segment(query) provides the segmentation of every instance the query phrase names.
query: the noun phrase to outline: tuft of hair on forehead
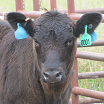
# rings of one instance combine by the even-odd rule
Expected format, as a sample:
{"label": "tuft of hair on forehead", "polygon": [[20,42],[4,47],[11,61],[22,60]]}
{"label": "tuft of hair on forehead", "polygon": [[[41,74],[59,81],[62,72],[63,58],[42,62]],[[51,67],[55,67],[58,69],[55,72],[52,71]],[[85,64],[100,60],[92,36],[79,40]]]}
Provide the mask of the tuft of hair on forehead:
{"label": "tuft of hair on forehead", "polygon": [[53,10],[49,11],[40,16],[41,17],[37,19],[35,26],[38,27],[38,30],[40,26],[41,28],[41,30],[45,30],[46,27],[48,29],[45,31],[52,30],[56,30],[57,29],[58,31],[59,27],[61,32],[61,27],[63,29],[69,26],[70,27],[74,27],[75,28],[73,20],[69,17],[68,16],[66,13],[62,13],[57,11],[58,10]]}
{"label": "tuft of hair on forehead", "polygon": [[56,10],[53,10],[46,12],[52,16],[56,16],[58,14],[62,14]]}
{"label": "tuft of hair on forehead", "polygon": [[46,15],[55,16],[58,14],[62,14],[56,10],[52,10],[50,11],[49,11],[41,15],[42,16]]}
{"label": "tuft of hair on forehead", "polygon": [[55,17],[59,20],[61,21],[62,20],[67,20],[65,21],[70,20],[71,22],[71,20],[66,13],[62,13],[56,10],[52,10],[50,11],[49,11],[45,13],[42,15],[41,16],[39,19],[39,22],[41,20],[42,21],[46,19],[46,20],[51,18],[54,19]]}

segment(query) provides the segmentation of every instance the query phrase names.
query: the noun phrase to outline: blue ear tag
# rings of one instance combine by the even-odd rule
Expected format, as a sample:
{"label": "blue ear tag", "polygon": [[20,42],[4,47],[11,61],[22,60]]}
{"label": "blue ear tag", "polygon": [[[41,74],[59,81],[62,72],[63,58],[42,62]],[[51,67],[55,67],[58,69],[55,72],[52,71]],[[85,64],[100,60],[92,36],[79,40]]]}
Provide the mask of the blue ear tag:
{"label": "blue ear tag", "polygon": [[86,46],[92,45],[91,44],[91,37],[87,32],[87,27],[89,26],[85,25],[85,31],[83,35],[82,35],[80,39],[80,43],[81,47]]}
{"label": "blue ear tag", "polygon": [[91,37],[91,41],[93,42],[96,41],[97,37],[97,35],[94,31],[91,35],[90,33]]}
{"label": "blue ear tag", "polygon": [[26,31],[19,22],[18,24],[17,22],[17,27],[18,27],[16,31],[15,32],[15,38],[19,40],[20,39],[24,39],[28,37],[28,33]]}

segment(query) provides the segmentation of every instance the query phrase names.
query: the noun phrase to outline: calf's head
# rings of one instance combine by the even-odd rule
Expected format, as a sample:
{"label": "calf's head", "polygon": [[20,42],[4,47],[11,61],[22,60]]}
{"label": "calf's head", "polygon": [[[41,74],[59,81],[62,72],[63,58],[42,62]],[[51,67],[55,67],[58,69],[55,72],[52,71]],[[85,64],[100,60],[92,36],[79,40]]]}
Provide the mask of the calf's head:
{"label": "calf's head", "polygon": [[76,24],[75,24],[71,18],[66,15],[68,14],[63,14],[59,12],[54,10],[55,11],[49,11],[44,14],[34,22],[30,19],[26,21],[25,22],[26,17],[22,14],[20,13],[12,12],[7,15],[7,19],[12,26],[16,31],[17,27],[17,23],[20,23],[22,26],[33,39],[34,43],[35,43],[33,48],[34,48],[35,53],[40,70],[39,70],[41,74],[41,79],[43,82],[50,83],[55,83],[63,81],[66,79],[67,79],[68,74],[72,72],[71,69],[75,55],[77,46],[76,41],[76,40],[80,35],[80,34],[84,33],[84,29],[85,25],[92,26],[91,28],[88,28],[88,32],[89,34],[93,32],[100,22],[102,18],[101,14],[97,13],[89,13],[85,14],[78,20]]}

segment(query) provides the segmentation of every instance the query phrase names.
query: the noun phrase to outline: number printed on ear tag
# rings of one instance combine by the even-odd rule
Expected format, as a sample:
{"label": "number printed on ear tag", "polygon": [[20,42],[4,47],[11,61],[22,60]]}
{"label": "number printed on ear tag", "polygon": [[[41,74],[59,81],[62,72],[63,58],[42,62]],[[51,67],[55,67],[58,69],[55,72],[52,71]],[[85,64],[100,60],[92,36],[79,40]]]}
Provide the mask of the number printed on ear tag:
{"label": "number printed on ear tag", "polygon": [[91,45],[91,37],[87,32],[87,24],[85,27],[85,32],[81,37],[80,42],[80,44],[83,48],[83,46],[87,46]]}

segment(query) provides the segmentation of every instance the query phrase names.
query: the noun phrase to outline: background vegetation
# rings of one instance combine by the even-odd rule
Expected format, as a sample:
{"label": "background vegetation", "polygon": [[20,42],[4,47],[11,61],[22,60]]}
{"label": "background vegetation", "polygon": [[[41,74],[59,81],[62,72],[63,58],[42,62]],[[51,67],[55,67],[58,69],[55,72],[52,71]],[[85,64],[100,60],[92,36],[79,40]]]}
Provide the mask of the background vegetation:
{"label": "background vegetation", "polygon": [[[87,72],[104,71],[104,63],[102,62],[94,61],[90,60],[78,59],[78,71],[79,73],[86,72]],[[79,87],[85,88],[93,90],[101,91],[104,92],[104,78],[100,78],[98,79],[93,79],[79,80]],[[75,9],[81,9],[98,8],[104,8],[104,0],[75,0]],[[15,0],[0,0],[0,12],[8,12],[15,11]],[[83,51],[93,52],[100,53],[104,53],[104,47],[102,46],[98,47],[78,48],[78,50]],[[104,39],[104,25],[102,22],[95,31],[98,35],[98,40],[100,39]],[[66,10],[67,8],[67,0],[57,0],[57,6],[58,10]],[[24,5],[25,3],[25,7],[24,10],[32,11],[33,9],[33,4],[32,0],[25,0]],[[41,2],[42,7],[47,8],[49,11],[50,9],[50,3],[49,1],[51,0],[40,0]]]}

